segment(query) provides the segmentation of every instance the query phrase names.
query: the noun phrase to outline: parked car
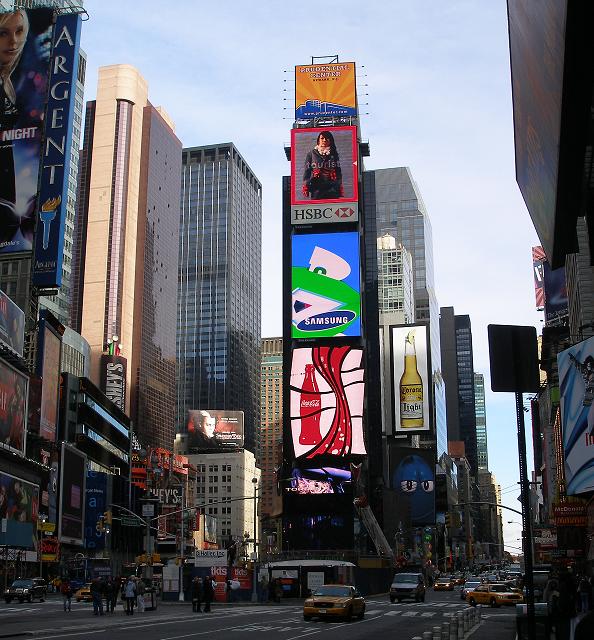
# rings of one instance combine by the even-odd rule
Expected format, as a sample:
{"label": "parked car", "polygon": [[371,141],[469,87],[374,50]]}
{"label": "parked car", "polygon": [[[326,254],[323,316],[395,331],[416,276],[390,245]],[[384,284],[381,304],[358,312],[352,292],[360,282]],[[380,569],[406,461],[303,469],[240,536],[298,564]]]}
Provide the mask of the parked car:
{"label": "parked car", "polygon": [[78,602],[84,601],[85,602],[92,602],[92,597],[90,589],[92,583],[87,583],[76,591],[74,595],[75,600]]}
{"label": "parked car", "polygon": [[309,620],[313,617],[340,618],[350,621],[354,615],[359,619],[363,619],[365,612],[365,600],[354,586],[329,584],[319,587],[305,600],[303,608],[303,617],[305,621]]}
{"label": "parked car", "polygon": [[461,600],[465,600],[468,593],[484,583],[479,578],[474,577],[467,579],[461,590]]}
{"label": "parked car", "polygon": [[504,604],[514,605],[523,603],[524,599],[522,594],[512,591],[504,584],[494,584],[486,583],[480,585],[473,590],[468,592],[466,599],[471,606],[478,604],[487,604],[493,607],[498,607]]}
{"label": "parked car", "polygon": [[435,591],[445,590],[448,591],[454,591],[455,582],[453,578],[446,576],[437,579],[435,582],[433,587]]}
{"label": "parked car", "polygon": [[426,590],[424,579],[422,573],[396,573],[391,583],[389,596],[391,604],[396,601],[401,602],[402,599],[409,598],[413,599],[418,602],[420,601],[424,602]]}
{"label": "parked car", "polygon": [[39,599],[41,603],[45,600],[47,592],[47,584],[43,578],[28,578],[14,580],[12,585],[5,590],[4,597],[6,603],[11,603],[13,599],[17,600],[21,603],[25,601],[31,602],[35,599]]}

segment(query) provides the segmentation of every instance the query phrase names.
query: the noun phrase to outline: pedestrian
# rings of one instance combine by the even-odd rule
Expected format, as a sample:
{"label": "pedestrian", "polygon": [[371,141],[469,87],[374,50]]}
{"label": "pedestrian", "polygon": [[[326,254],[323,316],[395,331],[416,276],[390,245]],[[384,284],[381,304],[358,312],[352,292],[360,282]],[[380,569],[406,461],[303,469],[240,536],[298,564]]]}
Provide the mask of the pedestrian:
{"label": "pedestrian", "polygon": [[103,603],[102,601],[104,589],[103,590],[103,585],[100,579],[96,577],[92,580],[90,590],[93,606],[93,614],[103,616]]}
{"label": "pedestrian", "polygon": [[145,602],[144,598],[146,590],[144,582],[142,579],[139,579],[137,583],[137,600],[138,612],[142,614],[145,610]]}
{"label": "pedestrian", "polygon": [[579,582],[578,590],[580,599],[580,611],[585,614],[589,609],[590,604],[591,586],[587,576],[585,574]]}
{"label": "pedestrian", "polygon": [[112,596],[114,588],[114,584],[112,579],[110,576],[105,583],[104,589],[106,604],[106,612],[108,613],[111,611],[113,614],[112,601]]}
{"label": "pedestrian", "polygon": [[202,612],[201,605],[203,597],[202,581],[197,575],[192,582],[191,588],[191,592],[193,612]]}
{"label": "pedestrian", "polygon": [[275,599],[275,588],[276,578],[272,578],[274,579],[269,580],[268,587],[268,601],[273,602]]}
{"label": "pedestrian", "polygon": [[228,579],[225,582],[225,587],[226,599],[227,603],[231,603],[232,601],[232,586],[231,581],[232,580]]}
{"label": "pedestrian", "polygon": [[124,587],[124,596],[126,604],[126,615],[133,615],[136,598],[136,585],[132,576],[128,578],[128,579]]}
{"label": "pedestrian", "polygon": [[211,603],[214,597],[214,589],[212,579],[210,575],[209,575],[204,578],[203,583],[203,596],[205,605],[204,612],[211,612]]}
{"label": "pedestrian", "polygon": [[275,581],[274,593],[275,595],[275,602],[280,603],[282,598],[283,590],[282,585],[280,579],[277,578]]}
{"label": "pedestrian", "polygon": [[121,587],[121,577],[117,577],[113,579],[112,578],[111,583],[110,604],[111,612],[115,614],[115,608],[117,604],[118,596],[120,595]]}
{"label": "pedestrian", "polygon": [[258,584],[259,588],[259,600],[262,604],[265,602],[268,594],[268,577],[266,572],[262,571],[260,575]]}
{"label": "pedestrian", "polygon": [[71,612],[71,608],[72,588],[69,581],[66,579],[60,584],[60,592],[62,595],[64,612],[65,611]]}

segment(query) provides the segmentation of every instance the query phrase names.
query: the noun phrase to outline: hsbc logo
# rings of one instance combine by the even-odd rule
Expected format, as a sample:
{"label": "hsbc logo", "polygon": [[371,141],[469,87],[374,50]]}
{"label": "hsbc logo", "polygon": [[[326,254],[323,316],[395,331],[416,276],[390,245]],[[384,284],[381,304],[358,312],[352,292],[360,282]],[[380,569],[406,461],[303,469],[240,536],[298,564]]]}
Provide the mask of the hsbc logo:
{"label": "hsbc logo", "polygon": [[347,204],[320,205],[316,205],[305,207],[292,205],[291,209],[291,220],[292,224],[306,224],[352,222],[358,222],[358,203],[347,203]]}

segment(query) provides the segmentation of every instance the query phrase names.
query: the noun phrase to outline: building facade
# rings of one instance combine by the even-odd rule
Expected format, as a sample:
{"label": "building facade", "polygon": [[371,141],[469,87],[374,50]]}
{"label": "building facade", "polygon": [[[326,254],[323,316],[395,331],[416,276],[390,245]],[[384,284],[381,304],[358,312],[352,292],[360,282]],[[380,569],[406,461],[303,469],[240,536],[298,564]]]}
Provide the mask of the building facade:
{"label": "building facade", "polygon": [[486,415],[485,392],[485,386],[483,374],[474,373],[475,408],[476,430],[478,470],[488,470],[488,449],[487,434]]}
{"label": "building facade", "polygon": [[397,244],[395,238],[387,232],[377,239],[378,273],[378,298],[380,314],[400,312],[403,314],[404,324],[412,324],[414,320],[413,264],[410,252],[401,244]]}
{"label": "building facade", "polygon": [[175,326],[179,187],[181,171],[181,144],[175,135],[173,124],[163,110],[150,105],[146,81],[135,68],[126,64],[99,68],[97,99],[86,108],[89,120],[81,170],[86,182],[82,199],[84,210],[77,233],[79,239],[84,237],[77,274],[82,285],[79,302],[81,309],[73,309],[73,316],[81,318],[81,333],[90,344],[92,355],[91,380],[99,385],[100,358],[108,339],[116,336],[129,363],[127,374],[126,413],[133,419],[139,439],[146,445],[171,447],[175,436],[175,340],[171,328]]}
{"label": "building facade", "polygon": [[251,451],[255,449],[260,395],[261,262],[262,191],[260,182],[232,143],[184,148],[182,158],[181,204],[179,218],[179,255],[177,329],[177,356],[179,368],[179,380],[177,390],[177,427],[179,432],[185,431],[187,411],[193,409],[223,409],[245,411],[245,447]]}

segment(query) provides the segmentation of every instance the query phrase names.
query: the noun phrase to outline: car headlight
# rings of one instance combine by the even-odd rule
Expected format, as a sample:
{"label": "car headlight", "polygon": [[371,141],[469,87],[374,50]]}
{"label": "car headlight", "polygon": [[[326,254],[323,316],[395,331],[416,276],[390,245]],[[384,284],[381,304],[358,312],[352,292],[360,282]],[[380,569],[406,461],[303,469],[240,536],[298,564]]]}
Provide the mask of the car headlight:
{"label": "car headlight", "polygon": [[28,593],[29,592],[29,588],[24,588],[23,591],[24,593]]}
{"label": "car headlight", "polygon": [[306,599],[304,603],[304,606],[313,606],[313,600],[307,599]]}

